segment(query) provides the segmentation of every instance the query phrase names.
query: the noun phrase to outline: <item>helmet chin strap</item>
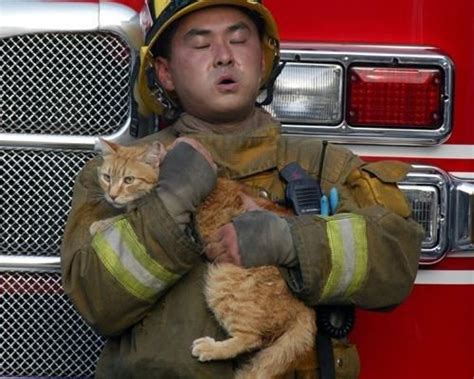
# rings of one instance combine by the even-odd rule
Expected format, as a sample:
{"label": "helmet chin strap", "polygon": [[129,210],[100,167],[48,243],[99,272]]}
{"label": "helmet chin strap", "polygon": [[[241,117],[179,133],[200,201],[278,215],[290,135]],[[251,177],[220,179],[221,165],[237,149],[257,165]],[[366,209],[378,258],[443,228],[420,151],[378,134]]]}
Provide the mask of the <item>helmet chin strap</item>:
{"label": "helmet chin strap", "polygon": [[147,67],[146,72],[147,84],[151,93],[152,93],[164,109],[163,116],[168,120],[175,120],[179,115],[182,111],[179,105],[171,98],[162,85],[156,76],[155,71],[153,67]]}
{"label": "helmet chin strap", "polygon": [[277,65],[275,66],[268,79],[266,85],[261,89],[266,91],[266,95],[264,99],[260,102],[256,102],[257,106],[262,106],[270,104],[273,100],[274,85],[277,78],[283,69],[287,62],[283,61]]}

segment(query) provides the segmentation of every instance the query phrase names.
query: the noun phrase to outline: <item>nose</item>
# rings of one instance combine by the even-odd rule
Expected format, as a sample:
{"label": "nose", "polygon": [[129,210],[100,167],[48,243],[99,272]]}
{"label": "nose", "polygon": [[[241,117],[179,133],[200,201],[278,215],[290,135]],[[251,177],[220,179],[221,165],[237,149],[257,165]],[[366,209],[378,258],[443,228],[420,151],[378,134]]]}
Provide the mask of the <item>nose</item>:
{"label": "nose", "polygon": [[115,200],[118,196],[119,192],[119,188],[116,187],[118,186],[112,186],[109,190],[109,198],[110,196],[111,200]]}
{"label": "nose", "polygon": [[232,65],[234,63],[234,59],[232,51],[230,46],[225,42],[222,42],[216,45],[216,51],[214,65],[216,67]]}

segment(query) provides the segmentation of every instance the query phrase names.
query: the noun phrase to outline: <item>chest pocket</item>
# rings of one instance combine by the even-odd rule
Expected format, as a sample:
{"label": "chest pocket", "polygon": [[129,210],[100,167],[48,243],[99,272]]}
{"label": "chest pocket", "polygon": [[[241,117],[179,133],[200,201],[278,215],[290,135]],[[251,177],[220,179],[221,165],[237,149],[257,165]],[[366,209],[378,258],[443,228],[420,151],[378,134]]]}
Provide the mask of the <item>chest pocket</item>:
{"label": "chest pocket", "polygon": [[393,161],[380,161],[382,162],[370,163],[365,165],[352,171],[347,178],[346,183],[350,191],[359,207],[367,207],[376,205],[384,207],[403,217],[408,217],[411,213],[411,208],[403,193],[398,189],[397,182],[403,180],[410,168],[409,164]]}
{"label": "chest pocket", "polygon": [[284,199],[284,186],[280,178],[278,171],[276,170],[270,170],[254,175],[241,179],[240,182],[248,186],[253,195],[257,197],[264,197],[269,199],[273,201],[276,201]]}

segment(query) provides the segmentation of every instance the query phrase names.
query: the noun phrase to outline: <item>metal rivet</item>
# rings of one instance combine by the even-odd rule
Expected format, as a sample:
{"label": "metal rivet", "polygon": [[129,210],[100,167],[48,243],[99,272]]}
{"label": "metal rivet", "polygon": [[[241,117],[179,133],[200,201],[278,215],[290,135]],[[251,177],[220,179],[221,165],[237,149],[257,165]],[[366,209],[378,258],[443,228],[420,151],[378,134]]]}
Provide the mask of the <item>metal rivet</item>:
{"label": "metal rivet", "polygon": [[259,197],[267,199],[271,198],[269,196],[269,193],[265,190],[261,190],[259,193]]}

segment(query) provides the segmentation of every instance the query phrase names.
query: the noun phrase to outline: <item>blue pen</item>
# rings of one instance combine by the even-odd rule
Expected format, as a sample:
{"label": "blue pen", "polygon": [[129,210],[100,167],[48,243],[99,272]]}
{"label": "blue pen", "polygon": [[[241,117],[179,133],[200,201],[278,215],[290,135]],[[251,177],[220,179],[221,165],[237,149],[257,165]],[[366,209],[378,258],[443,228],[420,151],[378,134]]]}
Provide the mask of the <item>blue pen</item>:
{"label": "blue pen", "polygon": [[321,215],[324,216],[329,216],[329,205],[328,198],[324,195],[322,195],[321,198],[320,202],[321,208]]}
{"label": "blue pen", "polygon": [[334,187],[330,190],[329,197],[329,201],[331,214],[335,214],[336,210],[338,206],[339,198],[337,189]]}

